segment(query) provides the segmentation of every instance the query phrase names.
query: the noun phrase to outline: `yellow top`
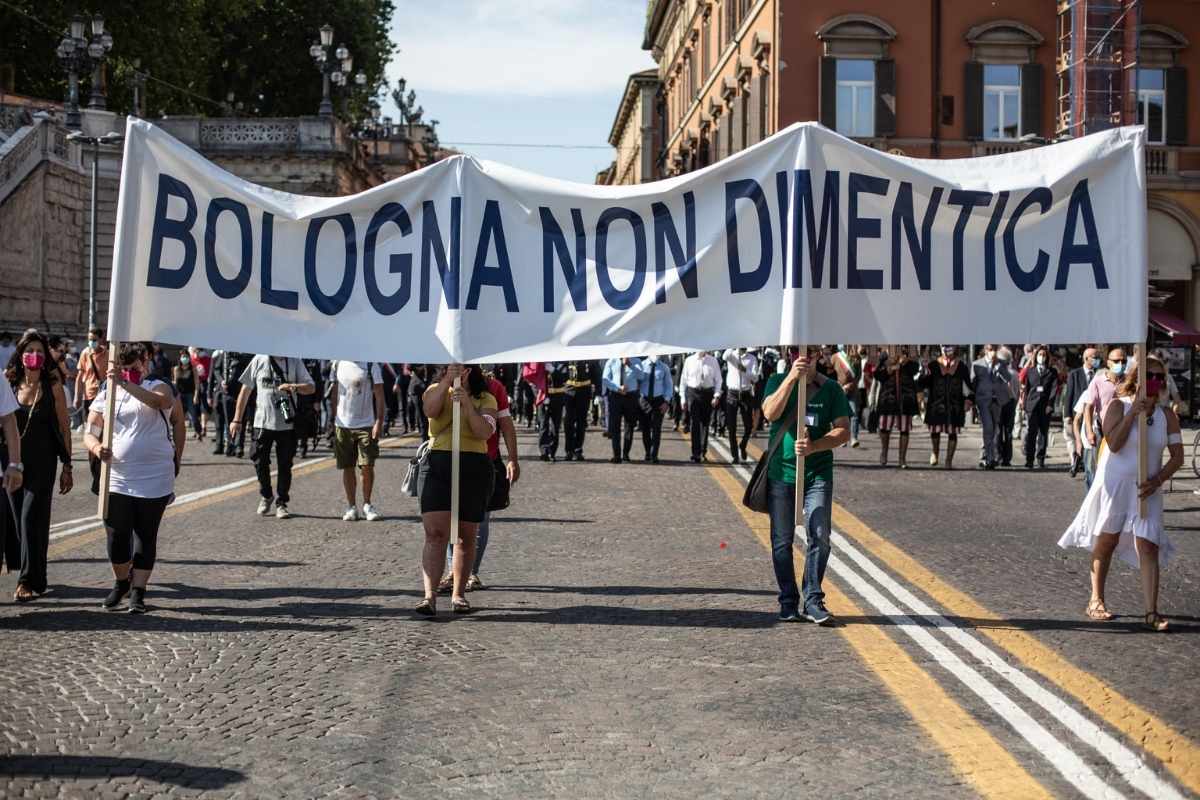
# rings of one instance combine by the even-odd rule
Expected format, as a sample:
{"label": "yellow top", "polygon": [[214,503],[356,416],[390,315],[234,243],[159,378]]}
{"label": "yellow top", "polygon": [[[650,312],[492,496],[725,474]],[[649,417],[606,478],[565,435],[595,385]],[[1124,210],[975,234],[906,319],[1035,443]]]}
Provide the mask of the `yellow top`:
{"label": "yellow top", "polygon": [[[429,418],[429,435],[432,441],[431,450],[452,451],[452,435],[453,404],[448,394],[441,412],[436,418]],[[460,451],[484,454],[488,453],[487,442],[489,437],[479,438],[475,436],[464,418],[461,425],[460,442]],[[471,397],[473,405],[480,414],[490,411],[493,418],[498,407],[497,401],[493,395],[485,391],[477,398]],[[439,385],[435,382],[426,390],[426,394],[436,389]]]}

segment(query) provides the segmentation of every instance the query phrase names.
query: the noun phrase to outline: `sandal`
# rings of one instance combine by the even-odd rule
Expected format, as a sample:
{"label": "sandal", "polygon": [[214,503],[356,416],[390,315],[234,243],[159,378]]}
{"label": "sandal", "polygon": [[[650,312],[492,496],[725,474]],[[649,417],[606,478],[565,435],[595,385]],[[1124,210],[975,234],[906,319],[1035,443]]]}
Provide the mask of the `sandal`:
{"label": "sandal", "polygon": [[25,603],[37,599],[38,595],[25,584],[19,584],[14,593],[14,600],[19,603]]}
{"label": "sandal", "polygon": [[1148,629],[1155,632],[1166,632],[1169,628],[1169,623],[1167,619],[1156,612],[1149,612],[1145,614],[1144,626]]}
{"label": "sandal", "polygon": [[458,599],[453,599],[451,603],[451,609],[454,614],[469,614],[472,610],[471,606],[465,598],[460,598]]}
{"label": "sandal", "polygon": [[453,578],[452,574],[448,574],[440,580],[437,586],[437,593],[442,595],[451,593],[453,586]]}
{"label": "sandal", "polygon": [[469,578],[464,589],[467,591],[477,591],[486,589],[486,587],[479,577],[473,574]]}
{"label": "sandal", "polygon": [[431,617],[436,615],[436,598],[426,598],[415,607],[414,611],[418,614]]}
{"label": "sandal", "polygon": [[1103,600],[1090,601],[1085,612],[1088,618],[1098,621],[1109,621],[1113,619],[1115,615],[1108,611]]}

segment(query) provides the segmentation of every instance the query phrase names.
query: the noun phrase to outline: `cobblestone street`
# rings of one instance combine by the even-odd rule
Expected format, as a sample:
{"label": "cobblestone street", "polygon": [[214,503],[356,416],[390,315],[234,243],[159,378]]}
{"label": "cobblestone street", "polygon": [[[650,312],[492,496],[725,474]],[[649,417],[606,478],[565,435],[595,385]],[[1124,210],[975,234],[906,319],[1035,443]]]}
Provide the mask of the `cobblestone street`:
{"label": "cobblestone street", "polygon": [[[592,431],[588,462],[547,464],[528,457],[513,507],[495,517],[474,616],[417,618],[421,532],[414,502],[396,495],[412,440],[394,441],[381,463],[383,523],[340,522],[340,487],[330,461],[311,460],[296,479],[291,522],[253,516],[254,488],[246,485],[182,504],[167,518],[146,617],[103,613],[98,605],[110,581],[100,533],[84,529],[52,543],[51,594],[35,605],[0,608],[6,651],[0,682],[8,700],[0,714],[5,796],[416,797],[433,796],[923,796],[1076,796],[1079,788],[886,613],[879,613],[835,571],[827,581],[840,628],[778,624],[764,525],[738,508],[740,477],[712,448],[713,463],[699,468],[686,462],[687,442],[669,433],[662,466],[606,464],[607,441]],[[1160,717],[1179,736],[1147,761],[1166,786],[1196,791],[1196,708],[1197,549],[1190,490],[1173,500],[1180,557],[1164,580],[1164,606],[1177,625],[1168,637],[1138,633],[1133,615],[1104,628],[1083,618],[1087,560],[1052,546],[1080,491],[1062,472],[878,471],[874,443],[839,453],[837,501],[862,521],[834,525],[865,549],[874,535],[996,614],[995,621],[939,608],[1017,665],[1038,642]],[[195,455],[186,480],[224,483],[249,476],[246,463]],[[1138,612],[1136,575],[1114,568],[1112,605],[1130,615]],[[1021,507],[978,507],[973,492],[984,485],[1020,487]],[[940,601],[938,589],[876,547],[886,571]],[[1090,696],[1074,704],[1102,727],[1117,708],[1108,697]],[[57,520],[87,515],[92,497],[80,491],[60,504]],[[1075,748],[1103,780],[1120,782],[1114,767],[1093,751]],[[1026,671],[1058,697],[1070,694],[1033,670]],[[1053,718],[1046,725],[1057,739],[1071,734]]]}

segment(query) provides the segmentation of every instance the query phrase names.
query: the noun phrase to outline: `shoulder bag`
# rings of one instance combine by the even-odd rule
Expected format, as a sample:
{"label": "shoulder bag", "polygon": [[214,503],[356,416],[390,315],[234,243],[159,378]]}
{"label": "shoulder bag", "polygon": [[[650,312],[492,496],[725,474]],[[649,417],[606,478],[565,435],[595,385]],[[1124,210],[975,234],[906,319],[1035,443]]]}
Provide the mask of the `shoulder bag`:
{"label": "shoulder bag", "polygon": [[487,509],[489,511],[498,511],[507,508],[510,504],[510,485],[505,462],[498,458],[493,460],[494,481],[492,494]]}
{"label": "shoulder bag", "polygon": [[768,513],[768,470],[770,461],[782,442],[786,433],[797,422],[798,404],[786,417],[783,423],[771,440],[767,450],[757,464],[743,496],[743,505],[758,513]]}
{"label": "shoulder bag", "polygon": [[411,459],[401,484],[401,491],[411,497],[420,497],[420,473],[422,468],[428,461],[431,448],[432,440],[426,439],[418,448],[415,454]]}

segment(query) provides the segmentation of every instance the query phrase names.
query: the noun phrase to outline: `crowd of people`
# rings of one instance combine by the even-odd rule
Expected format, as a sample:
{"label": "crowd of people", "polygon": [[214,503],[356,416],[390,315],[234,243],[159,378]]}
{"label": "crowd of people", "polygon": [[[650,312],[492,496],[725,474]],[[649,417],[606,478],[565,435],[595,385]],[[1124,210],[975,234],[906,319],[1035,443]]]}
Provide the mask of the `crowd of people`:
{"label": "crowd of people", "polygon": [[[9,511],[3,517],[5,563],[21,572],[14,599],[27,603],[45,592],[52,495],[73,490],[72,434],[81,432],[95,491],[100,462],[111,464],[111,494],[105,523],[115,584],[103,606],[143,613],[162,515],[172,499],[186,441],[214,439],[213,453],[241,459],[248,451],[259,482],[258,514],[288,519],[294,458],[327,445],[341,474],[346,501],[342,521],[379,521],[374,469],[382,439],[394,428],[428,442],[413,463],[424,528],[422,614],[436,615],[438,594],[450,594],[452,612],[471,611],[465,592],[484,588],[479,576],[492,511],[503,509],[520,474],[515,422],[537,430],[538,455],[545,462],[583,461],[589,427],[599,426],[610,443],[612,464],[630,463],[637,431],[644,461],[658,464],[663,424],[688,433],[693,463],[708,460],[710,435],[727,442],[732,462],[752,461],[749,441],[770,426],[762,459],[782,620],[831,621],[820,586],[828,556],[835,448],[860,448],[864,431],[879,436],[879,463],[908,468],[914,420],[920,417],[930,437],[929,465],[953,469],[960,435],[970,419],[978,419],[982,441],[977,466],[986,470],[1012,466],[1018,439],[1026,469],[1046,469],[1053,418],[1060,418],[1072,476],[1082,470],[1088,499],[1061,544],[1093,548],[1091,619],[1111,619],[1102,595],[1112,554],[1141,563],[1150,628],[1166,629],[1157,611],[1158,557],[1169,558],[1157,487],[1182,464],[1178,391],[1161,357],[1148,357],[1147,401],[1136,401],[1138,369],[1123,346],[1054,352],[1047,346],[984,345],[973,361],[955,344],[937,348],[852,346],[735,348],[681,355],[476,366],[323,361],[134,342],[112,353],[102,331],[94,328],[83,351],[75,354],[71,342],[29,330],[16,341],[0,336],[4,479]],[[1130,441],[1137,441],[1131,418],[1145,413],[1151,426],[1152,478],[1143,487],[1129,486]],[[804,456],[802,497],[809,541],[801,592],[791,566],[798,456]],[[458,540],[450,542],[452,410],[462,409]],[[108,447],[101,438],[111,392],[114,399],[114,440]],[[806,430],[797,436],[798,388],[807,385]],[[1149,517],[1138,514],[1137,500],[1151,498]],[[1160,467],[1164,447],[1172,457]]]}

